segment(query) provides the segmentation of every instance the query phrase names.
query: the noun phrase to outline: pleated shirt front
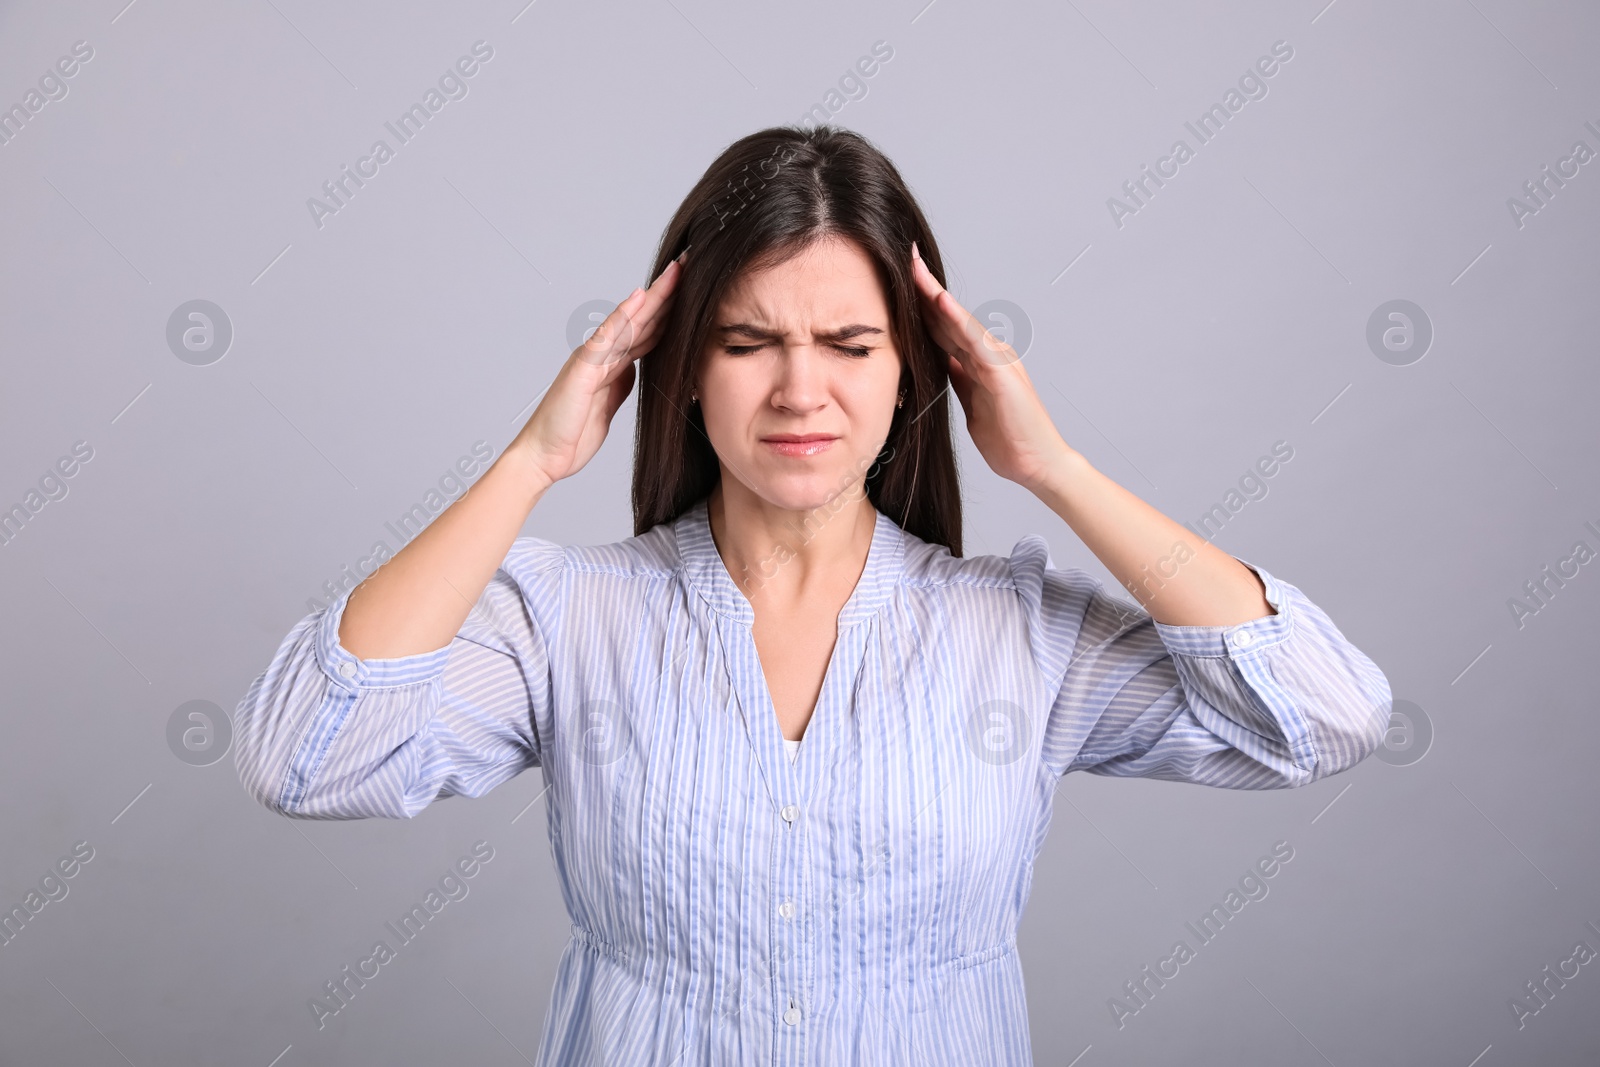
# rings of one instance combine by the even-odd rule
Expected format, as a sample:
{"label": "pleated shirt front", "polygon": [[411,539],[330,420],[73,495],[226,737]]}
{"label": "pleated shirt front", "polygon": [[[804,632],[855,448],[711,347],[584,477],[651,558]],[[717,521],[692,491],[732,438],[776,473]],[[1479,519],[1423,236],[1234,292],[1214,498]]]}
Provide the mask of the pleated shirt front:
{"label": "pleated shirt front", "polygon": [[1390,716],[1388,680],[1299,589],[1251,563],[1276,613],[1236,626],[1163,625],[1080,570],[1054,568],[1041,537],[1022,538],[1008,556],[954,557],[878,513],[864,572],[838,619],[837,643],[795,759],[788,757],[752,635],[753,609],[716,552],[703,499],[673,521],[607,546],[569,546],[519,537],[454,641],[433,653],[360,661],[337,641],[348,594],[296,624],[237,709],[235,758],[244,784],[274,811],[305,818],[413,817],[439,797],[478,796],[530,767],[542,772],[551,851],[572,929],[551,994],[538,1065],[1031,1065],[1024,983],[1015,940],[1060,775],[1075,770],[1249,789],[1296,787],[1354,765],[1380,744]]}

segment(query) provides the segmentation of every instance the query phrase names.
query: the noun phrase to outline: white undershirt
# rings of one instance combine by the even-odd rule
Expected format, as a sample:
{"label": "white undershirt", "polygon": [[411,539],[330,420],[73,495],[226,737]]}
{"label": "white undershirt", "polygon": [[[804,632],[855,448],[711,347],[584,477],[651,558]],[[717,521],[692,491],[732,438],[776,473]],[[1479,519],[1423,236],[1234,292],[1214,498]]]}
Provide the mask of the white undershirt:
{"label": "white undershirt", "polygon": [[795,759],[801,742],[797,740],[791,740],[784,738],[783,743],[787,751],[788,757],[791,762]]}

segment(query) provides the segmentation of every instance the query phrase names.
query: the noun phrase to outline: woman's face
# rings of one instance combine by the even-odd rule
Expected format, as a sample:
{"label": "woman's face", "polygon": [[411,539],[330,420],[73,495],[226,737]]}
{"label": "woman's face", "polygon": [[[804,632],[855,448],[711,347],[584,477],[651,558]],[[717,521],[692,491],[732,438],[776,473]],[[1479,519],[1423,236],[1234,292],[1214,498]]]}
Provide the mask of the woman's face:
{"label": "woman's face", "polygon": [[[885,443],[895,411],[902,361],[891,340],[888,305],[871,260],[855,242],[827,238],[765,272],[744,274],[730,289],[715,316],[696,385],[705,425],[725,480],[732,478],[775,507],[796,510],[816,508],[843,491],[854,495]],[[783,444],[784,436],[825,438],[816,444]]]}

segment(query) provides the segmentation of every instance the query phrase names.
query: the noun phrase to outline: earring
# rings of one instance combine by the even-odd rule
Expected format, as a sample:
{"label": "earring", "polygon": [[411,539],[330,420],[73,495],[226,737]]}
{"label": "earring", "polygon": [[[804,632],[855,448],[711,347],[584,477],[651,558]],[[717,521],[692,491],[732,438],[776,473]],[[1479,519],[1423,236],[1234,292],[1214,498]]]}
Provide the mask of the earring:
{"label": "earring", "polygon": [[905,391],[902,389],[899,394],[896,405],[897,409],[903,407],[905,396]]}
{"label": "earring", "polygon": [[697,403],[698,397],[697,390],[691,390],[690,403],[692,404]]}

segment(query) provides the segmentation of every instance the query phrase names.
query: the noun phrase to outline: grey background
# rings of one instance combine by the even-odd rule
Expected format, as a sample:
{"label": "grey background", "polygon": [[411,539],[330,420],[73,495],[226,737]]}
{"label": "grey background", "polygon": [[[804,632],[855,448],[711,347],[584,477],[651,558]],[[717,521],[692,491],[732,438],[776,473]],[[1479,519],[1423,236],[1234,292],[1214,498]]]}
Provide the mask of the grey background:
{"label": "grey background", "polygon": [[[691,184],[727,142],[763,126],[798,121],[878,39],[895,54],[832,119],[872,137],[901,168],[932,218],[961,301],[1012,300],[1030,317],[1029,371],[1066,437],[1105,472],[1174,518],[1193,522],[1281,439],[1295,454],[1216,540],[1305,590],[1432,723],[1433,745],[1294,791],[1247,793],[1075,775],[1064,781],[1021,935],[1038,1063],[1567,1064],[1600,1057],[1600,963],[1590,963],[1520,1029],[1508,1001],[1600,927],[1594,692],[1600,565],[1590,563],[1520,628],[1507,602],[1600,525],[1593,418],[1600,162],[1591,162],[1519,229],[1505,202],[1600,123],[1593,6],[1496,0],[1197,5],[899,3],[750,6],[709,2],[410,5],[113,1],[0,7],[0,104],[15,104],[78,39],[95,55],[0,153],[5,388],[0,397],[0,508],[10,509],[81,439],[95,454],[0,552],[6,744],[0,745],[0,905],[13,906],[81,839],[95,856],[0,954],[0,1063],[13,1064],[521,1063],[534,1058],[566,925],[532,772],[478,801],[445,800],[412,822],[302,823],[273,816],[244,793],[227,758],[196,768],[168,748],[173,709],[203,699],[230,711],[323,584],[359,558],[479,439],[503,449],[564,358],[573,310],[642,285],[660,229]],[[571,544],[627,537],[632,399],[591,467],[546,496],[526,531]],[[1047,535],[1056,563],[1110,578],[1056,515],[988,470],[961,430],[970,554],[1004,554],[1028,532]],[[481,838],[496,850],[470,888],[320,1032],[307,1003]],[[1269,888],[1119,1030],[1106,1002],[1156,960],[1278,840],[1296,850]],[[480,38],[495,57],[320,230],[305,205]],[[1120,229],[1105,206],[1280,39],[1295,53],[1212,142]],[[1436,335],[1424,359],[1393,367],[1366,345],[1368,315],[1393,298],[1423,307]],[[166,346],[168,316],[195,298],[224,308],[235,334],[224,359],[194,367]]]}

